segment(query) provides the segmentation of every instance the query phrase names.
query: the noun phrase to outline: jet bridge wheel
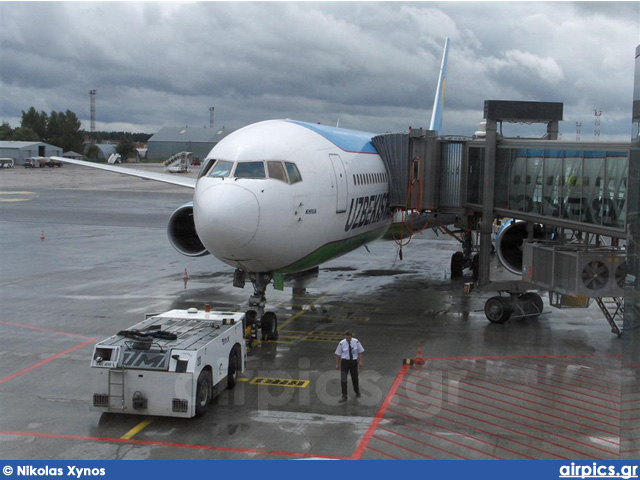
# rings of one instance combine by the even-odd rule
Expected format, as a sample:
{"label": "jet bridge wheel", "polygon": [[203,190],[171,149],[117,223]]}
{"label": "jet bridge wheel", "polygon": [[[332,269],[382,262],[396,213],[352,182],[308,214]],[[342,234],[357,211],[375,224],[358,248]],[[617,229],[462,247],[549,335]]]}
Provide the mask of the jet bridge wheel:
{"label": "jet bridge wheel", "polygon": [[278,340],[277,317],[274,312],[266,312],[262,317],[261,321],[261,325],[262,341],[269,340]]}
{"label": "jet bridge wheel", "polygon": [[211,373],[207,370],[202,370],[197,381],[196,396],[195,415],[199,417],[205,414],[211,400],[211,392],[212,380]]}
{"label": "jet bridge wheel", "polygon": [[542,313],[544,306],[543,300],[540,295],[534,292],[527,292],[522,294],[518,298],[518,303],[520,303],[525,314],[532,318],[537,318],[538,315]]}
{"label": "jet bridge wheel", "polygon": [[488,320],[493,323],[503,323],[508,320],[513,312],[513,306],[509,297],[495,296],[487,300],[484,308],[485,314]]}

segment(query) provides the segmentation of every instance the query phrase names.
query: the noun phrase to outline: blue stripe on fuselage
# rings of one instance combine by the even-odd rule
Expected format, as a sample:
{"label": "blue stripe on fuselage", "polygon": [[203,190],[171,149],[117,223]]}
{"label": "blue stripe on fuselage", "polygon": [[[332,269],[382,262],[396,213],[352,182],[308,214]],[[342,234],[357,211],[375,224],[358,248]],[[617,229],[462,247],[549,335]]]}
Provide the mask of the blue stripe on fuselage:
{"label": "blue stripe on fuselage", "polygon": [[341,149],[348,152],[357,153],[378,154],[371,142],[371,140],[376,134],[334,127],[291,120],[286,120],[292,123],[305,127],[321,135]]}

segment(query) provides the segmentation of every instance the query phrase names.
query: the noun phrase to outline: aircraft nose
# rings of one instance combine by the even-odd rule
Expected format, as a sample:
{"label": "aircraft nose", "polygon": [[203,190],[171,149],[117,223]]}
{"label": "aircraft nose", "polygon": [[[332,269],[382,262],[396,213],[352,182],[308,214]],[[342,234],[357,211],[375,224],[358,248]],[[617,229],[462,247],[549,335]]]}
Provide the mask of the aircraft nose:
{"label": "aircraft nose", "polygon": [[199,237],[207,249],[216,256],[233,258],[233,252],[249,244],[254,237],[258,228],[260,213],[259,203],[255,195],[247,189],[238,185],[227,182],[222,184],[214,185],[196,193],[194,205],[194,220]]}

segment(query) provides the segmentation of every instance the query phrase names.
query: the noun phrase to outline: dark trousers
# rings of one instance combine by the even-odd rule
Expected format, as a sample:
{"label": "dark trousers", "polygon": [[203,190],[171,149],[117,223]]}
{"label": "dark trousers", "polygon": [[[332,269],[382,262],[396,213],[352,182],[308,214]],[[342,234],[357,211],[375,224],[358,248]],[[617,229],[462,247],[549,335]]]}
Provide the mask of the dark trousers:
{"label": "dark trousers", "polygon": [[358,370],[358,360],[341,359],[341,365],[340,363],[341,371],[341,381],[342,395],[345,396],[347,395],[347,376],[350,372],[355,393],[358,394],[360,393],[359,387]]}

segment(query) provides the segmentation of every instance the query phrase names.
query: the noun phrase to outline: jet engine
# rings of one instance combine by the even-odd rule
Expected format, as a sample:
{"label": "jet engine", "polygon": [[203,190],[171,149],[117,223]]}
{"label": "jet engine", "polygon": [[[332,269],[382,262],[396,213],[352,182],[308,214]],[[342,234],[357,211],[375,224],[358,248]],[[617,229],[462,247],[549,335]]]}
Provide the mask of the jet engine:
{"label": "jet engine", "polygon": [[[495,242],[496,252],[501,263],[509,271],[518,275],[522,275],[523,261],[523,241],[528,238],[527,229],[527,222],[520,220],[510,219],[503,222],[503,224],[496,236]],[[543,238],[543,227],[539,224],[534,224],[533,238],[539,239]]]}
{"label": "jet engine", "polygon": [[169,220],[167,232],[171,244],[181,254],[192,257],[204,256],[209,253],[200,240],[196,230],[193,218],[193,202],[188,202],[174,211]]}

